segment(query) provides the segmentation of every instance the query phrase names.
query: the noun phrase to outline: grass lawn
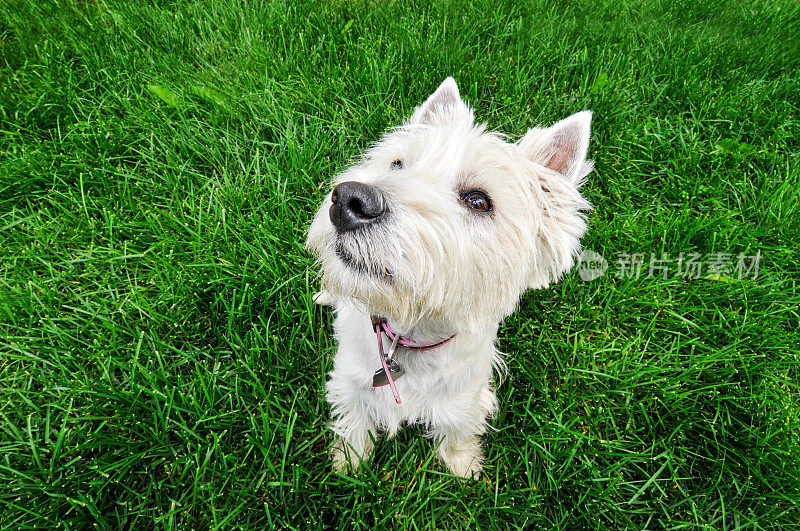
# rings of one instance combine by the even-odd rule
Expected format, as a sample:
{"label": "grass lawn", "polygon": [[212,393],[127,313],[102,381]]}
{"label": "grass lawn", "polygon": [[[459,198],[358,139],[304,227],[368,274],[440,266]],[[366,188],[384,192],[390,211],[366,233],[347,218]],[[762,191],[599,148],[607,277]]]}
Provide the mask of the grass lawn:
{"label": "grass lawn", "polygon": [[[505,2],[177,0],[3,0],[0,4],[0,528],[117,529],[410,528],[711,529],[800,528],[800,8],[795,0]],[[575,270],[549,290],[528,293],[499,334],[510,372],[498,389],[501,409],[486,442],[487,464],[479,482],[462,482],[448,475],[416,427],[379,446],[372,462],[350,477],[330,471],[324,381],[332,359],[331,314],[310,301],[317,285],[313,259],[301,248],[310,219],[333,176],[389,125],[397,124],[450,74],[481,120],[514,137],[583,109],[595,110],[590,155],[598,163],[584,192],[594,205],[584,243],[609,261],[605,276],[585,283]]]}

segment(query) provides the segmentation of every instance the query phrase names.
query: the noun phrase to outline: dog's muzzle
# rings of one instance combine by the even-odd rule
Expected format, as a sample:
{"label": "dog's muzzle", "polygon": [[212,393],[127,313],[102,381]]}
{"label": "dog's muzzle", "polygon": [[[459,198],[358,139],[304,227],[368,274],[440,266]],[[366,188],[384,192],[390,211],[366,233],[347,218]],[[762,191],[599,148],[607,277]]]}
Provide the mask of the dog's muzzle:
{"label": "dog's muzzle", "polygon": [[379,189],[373,186],[353,181],[339,183],[333,190],[331,197],[332,205],[329,211],[331,221],[339,233],[347,232],[376,223],[384,217],[388,211],[385,198]]}

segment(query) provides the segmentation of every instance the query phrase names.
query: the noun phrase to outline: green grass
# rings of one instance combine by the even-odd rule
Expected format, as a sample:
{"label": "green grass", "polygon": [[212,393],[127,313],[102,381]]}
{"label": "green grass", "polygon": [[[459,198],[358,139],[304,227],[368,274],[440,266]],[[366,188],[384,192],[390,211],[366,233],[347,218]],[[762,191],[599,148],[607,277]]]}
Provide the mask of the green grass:
{"label": "green grass", "polygon": [[[0,528],[145,529],[308,527],[679,529],[797,528],[800,517],[800,192],[800,7],[792,0],[736,1],[424,2],[97,1],[5,0],[0,5]],[[312,259],[301,249],[305,231],[331,176],[430,93],[449,74],[483,121],[513,136],[586,108],[595,110],[590,154],[598,163],[584,192],[595,206],[584,243],[613,261],[619,253],[762,253],[757,279],[614,278],[582,282],[575,271],[549,290],[528,293],[499,336],[511,372],[499,388],[501,411],[486,441],[487,464],[480,482],[461,482],[446,474],[417,428],[379,446],[373,460],[351,478],[330,472],[323,386],[333,353],[329,312],[311,304],[316,285]]]}

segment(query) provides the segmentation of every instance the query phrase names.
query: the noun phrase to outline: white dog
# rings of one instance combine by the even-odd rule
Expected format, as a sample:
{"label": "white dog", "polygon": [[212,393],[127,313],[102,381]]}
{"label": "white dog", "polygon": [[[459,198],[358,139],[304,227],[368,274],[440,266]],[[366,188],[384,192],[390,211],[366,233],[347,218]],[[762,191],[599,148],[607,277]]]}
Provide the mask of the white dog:
{"label": "white dog", "polygon": [[456,476],[478,476],[482,466],[481,436],[497,407],[491,381],[493,370],[502,367],[501,355],[494,346],[500,321],[514,310],[525,289],[546,287],[571,268],[586,227],[583,212],[590,206],[578,190],[594,165],[586,159],[590,133],[591,112],[580,112],[548,128],[532,128],[516,144],[474,122],[473,111],[461,100],[455,81],[448,77],[403,126],[390,131],[355,164],[336,177],[332,192],[325,199],[310,228],[307,243],[320,260],[322,288],[316,302],[335,305],[335,332],[339,346],[326,388],[336,440],[331,453],[336,471],[368,458],[380,431],[393,437],[405,422],[422,425],[438,445],[438,456]]}

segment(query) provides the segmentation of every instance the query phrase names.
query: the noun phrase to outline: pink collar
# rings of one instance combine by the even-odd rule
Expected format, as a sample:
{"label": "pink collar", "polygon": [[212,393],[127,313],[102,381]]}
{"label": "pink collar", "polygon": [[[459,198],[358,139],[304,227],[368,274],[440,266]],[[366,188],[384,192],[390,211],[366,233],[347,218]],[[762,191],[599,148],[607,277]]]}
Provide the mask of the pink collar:
{"label": "pink collar", "polygon": [[[376,333],[380,360],[382,365],[376,372],[373,378],[373,387],[378,387],[389,384],[392,390],[396,403],[401,405],[401,400],[395,385],[394,380],[404,374],[402,368],[392,359],[396,346],[400,345],[407,349],[421,351],[436,348],[450,341],[455,335],[449,337],[435,342],[423,343],[419,343],[403,338],[392,330],[387,321],[383,318],[372,316],[372,322],[373,328]],[[386,335],[392,343],[388,357],[385,353],[383,347],[382,334]]]}
{"label": "pink collar", "polygon": [[[411,350],[423,351],[436,348],[448,342],[456,336],[454,335],[447,338],[442,339],[438,341],[426,343],[418,343],[405,338],[401,336],[397,342],[397,344]],[[390,326],[386,319],[378,317],[372,316],[372,321],[373,327],[377,333],[383,332],[391,342],[395,340],[395,333]]]}

